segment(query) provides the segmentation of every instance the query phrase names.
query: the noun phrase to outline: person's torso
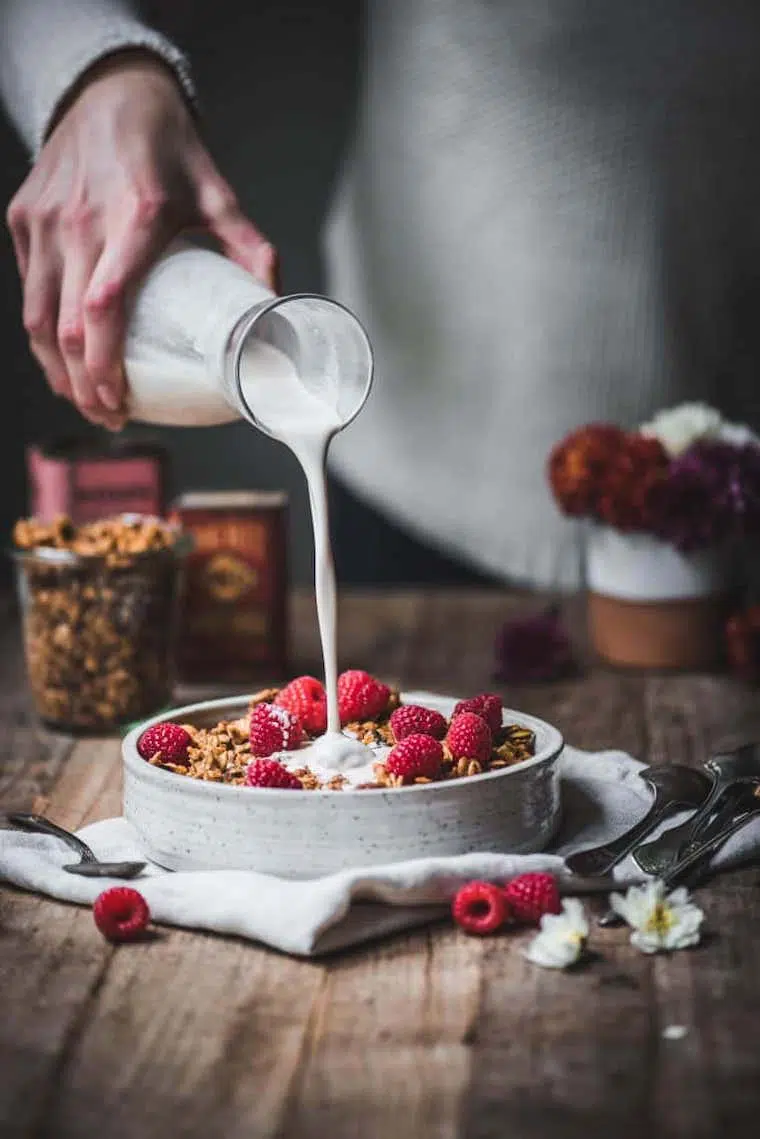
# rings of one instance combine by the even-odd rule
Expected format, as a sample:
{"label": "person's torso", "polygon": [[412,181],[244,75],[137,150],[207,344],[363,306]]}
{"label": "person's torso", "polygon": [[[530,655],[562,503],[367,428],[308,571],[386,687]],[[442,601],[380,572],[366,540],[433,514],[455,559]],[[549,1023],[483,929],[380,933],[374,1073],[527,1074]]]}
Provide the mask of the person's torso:
{"label": "person's torso", "polygon": [[760,357],[753,309],[760,297],[757,279],[760,116],[760,6],[737,0],[644,0],[624,6],[601,0],[378,0],[371,12],[366,76],[354,154],[328,230],[332,290],[366,321],[377,350],[377,388],[367,409],[336,449],[336,469],[360,491],[422,532],[488,568],[537,580],[573,579],[574,553],[563,557],[568,536],[548,498],[543,471],[548,448],[571,426],[600,417],[634,425],[658,408],[688,398],[705,398],[746,419],[759,420],[753,373]]}

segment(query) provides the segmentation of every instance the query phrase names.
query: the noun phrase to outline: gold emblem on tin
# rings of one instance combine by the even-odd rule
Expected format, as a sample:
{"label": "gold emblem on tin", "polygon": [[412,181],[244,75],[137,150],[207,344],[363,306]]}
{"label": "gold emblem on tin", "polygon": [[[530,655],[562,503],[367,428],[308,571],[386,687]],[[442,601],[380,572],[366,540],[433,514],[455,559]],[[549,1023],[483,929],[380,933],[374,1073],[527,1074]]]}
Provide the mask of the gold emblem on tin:
{"label": "gold emblem on tin", "polygon": [[209,559],[203,571],[203,580],[210,595],[216,600],[227,603],[233,603],[258,584],[258,573],[242,559],[230,554],[217,554]]}

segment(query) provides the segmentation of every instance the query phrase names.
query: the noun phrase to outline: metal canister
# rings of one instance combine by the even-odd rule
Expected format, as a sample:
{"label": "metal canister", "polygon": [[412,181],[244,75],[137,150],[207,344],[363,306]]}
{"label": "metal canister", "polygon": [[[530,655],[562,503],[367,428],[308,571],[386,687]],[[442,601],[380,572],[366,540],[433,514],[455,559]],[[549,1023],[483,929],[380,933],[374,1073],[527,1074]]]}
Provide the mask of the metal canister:
{"label": "metal canister", "polygon": [[76,525],[124,514],[163,516],[165,511],[168,456],[163,447],[152,443],[114,439],[103,442],[73,438],[31,446],[26,453],[30,493],[30,514],[42,522],[52,522],[57,516],[66,516]]}
{"label": "metal canister", "polygon": [[265,676],[274,680],[285,677],[287,669],[287,609],[288,587],[287,546],[287,495],[283,492],[188,492],[174,503],[171,516],[193,539],[193,550],[188,559],[178,647],[179,679],[190,684],[246,683],[249,678]]}

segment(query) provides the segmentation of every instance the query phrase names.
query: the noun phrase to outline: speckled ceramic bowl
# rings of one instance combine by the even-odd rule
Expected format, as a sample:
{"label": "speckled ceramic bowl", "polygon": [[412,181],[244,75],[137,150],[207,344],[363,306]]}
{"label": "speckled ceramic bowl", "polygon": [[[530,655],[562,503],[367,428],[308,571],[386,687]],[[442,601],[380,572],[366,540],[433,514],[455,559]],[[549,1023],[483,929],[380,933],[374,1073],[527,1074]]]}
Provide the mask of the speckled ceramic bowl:
{"label": "speckled ceramic bowl", "polygon": [[[564,746],[560,733],[544,721],[507,709],[504,722],[522,723],[536,733],[535,757],[518,765],[463,779],[382,791],[302,791],[258,789],[198,781],[150,765],[139,756],[136,742],[145,727],[167,716],[157,717],[132,731],[123,742],[125,815],[143,838],[149,858],[170,870],[249,869],[292,878],[318,877],[348,867],[375,866],[403,860],[475,852],[534,852],[545,848],[556,829],[560,810],[557,760]],[[177,709],[170,718],[203,726],[245,715],[249,701],[239,697],[196,704]],[[456,700],[423,693],[402,694],[403,702],[423,704],[449,716]]]}

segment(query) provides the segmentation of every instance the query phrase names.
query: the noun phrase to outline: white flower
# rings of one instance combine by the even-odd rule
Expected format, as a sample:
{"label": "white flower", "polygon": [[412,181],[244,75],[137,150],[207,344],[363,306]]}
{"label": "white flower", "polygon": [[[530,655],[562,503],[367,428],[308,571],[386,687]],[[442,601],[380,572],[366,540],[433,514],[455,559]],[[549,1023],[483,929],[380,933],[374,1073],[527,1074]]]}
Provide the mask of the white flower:
{"label": "white flower", "polygon": [[539,932],[522,953],[532,963],[548,968],[565,968],[578,960],[583,952],[588,937],[589,929],[581,903],[575,897],[563,900],[561,914],[543,914]]}
{"label": "white flower", "polygon": [[680,455],[699,439],[712,437],[719,435],[723,422],[718,412],[703,403],[693,402],[660,412],[651,421],[640,428],[641,434],[659,439],[669,456],[674,457]]}
{"label": "white flower", "polygon": [[718,431],[718,438],[723,442],[739,447],[750,444],[754,446],[760,446],[760,438],[746,425],[733,423],[724,421],[721,425]]}
{"label": "white flower", "polygon": [[704,920],[704,912],[690,901],[687,889],[681,888],[666,896],[664,883],[656,879],[642,886],[631,886],[625,895],[612,894],[610,900],[612,908],[634,929],[630,942],[646,954],[684,948],[697,944],[700,939],[700,928]]}

